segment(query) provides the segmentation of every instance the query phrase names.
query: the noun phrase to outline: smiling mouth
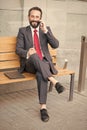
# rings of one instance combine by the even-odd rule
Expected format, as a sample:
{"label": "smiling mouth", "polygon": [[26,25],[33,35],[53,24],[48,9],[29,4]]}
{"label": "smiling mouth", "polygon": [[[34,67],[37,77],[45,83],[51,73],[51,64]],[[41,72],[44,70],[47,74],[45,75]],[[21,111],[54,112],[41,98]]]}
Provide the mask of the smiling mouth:
{"label": "smiling mouth", "polygon": [[32,22],[32,24],[36,24],[35,25],[39,23],[37,22]]}
{"label": "smiling mouth", "polygon": [[37,24],[41,23],[39,22],[41,21],[32,21],[32,23]]}

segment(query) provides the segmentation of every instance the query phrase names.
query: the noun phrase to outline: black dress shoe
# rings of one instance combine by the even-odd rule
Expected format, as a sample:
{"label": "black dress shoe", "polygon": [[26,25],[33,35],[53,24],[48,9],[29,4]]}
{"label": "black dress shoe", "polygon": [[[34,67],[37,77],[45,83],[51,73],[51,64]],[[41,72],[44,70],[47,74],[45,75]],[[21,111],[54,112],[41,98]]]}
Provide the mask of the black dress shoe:
{"label": "black dress shoe", "polygon": [[41,116],[41,120],[45,122],[47,122],[49,120],[49,116],[46,109],[41,109],[40,112]]}
{"label": "black dress shoe", "polygon": [[55,86],[56,89],[58,93],[62,93],[65,89],[58,81]]}

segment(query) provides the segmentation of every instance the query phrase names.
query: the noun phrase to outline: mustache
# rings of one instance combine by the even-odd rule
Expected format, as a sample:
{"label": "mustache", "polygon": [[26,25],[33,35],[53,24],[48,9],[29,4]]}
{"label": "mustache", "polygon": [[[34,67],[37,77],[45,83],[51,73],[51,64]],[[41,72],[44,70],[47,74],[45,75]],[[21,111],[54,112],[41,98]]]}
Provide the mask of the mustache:
{"label": "mustache", "polygon": [[31,23],[34,22],[38,23],[39,25],[40,23],[40,21],[38,21],[32,20]]}

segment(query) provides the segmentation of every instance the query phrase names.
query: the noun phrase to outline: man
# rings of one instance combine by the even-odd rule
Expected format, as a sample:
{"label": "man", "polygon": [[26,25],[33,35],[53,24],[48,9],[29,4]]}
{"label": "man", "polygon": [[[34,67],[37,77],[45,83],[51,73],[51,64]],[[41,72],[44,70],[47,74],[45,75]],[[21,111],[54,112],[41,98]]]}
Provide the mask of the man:
{"label": "man", "polygon": [[59,42],[58,41],[53,35],[50,28],[48,27],[46,27],[45,23],[41,21],[42,15],[42,10],[38,7],[34,7],[30,9],[28,13],[28,17],[30,25],[26,27],[20,28],[19,31],[17,38],[17,40],[16,53],[19,55],[20,59],[20,72],[27,71],[27,72],[36,74],[37,83],[38,89],[38,93],[40,106],[40,110],[41,120],[45,122],[47,122],[49,119],[49,117],[46,106],[47,95],[47,91],[48,81],[52,82],[54,85],[58,93],[59,93],[63,92],[64,88],[52,75],[55,74],[57,74],[57,70],[55,69],[53,64],[52,61],[48,48],[48,45],[49,43],[52,48],[56,48],[59,46]]}

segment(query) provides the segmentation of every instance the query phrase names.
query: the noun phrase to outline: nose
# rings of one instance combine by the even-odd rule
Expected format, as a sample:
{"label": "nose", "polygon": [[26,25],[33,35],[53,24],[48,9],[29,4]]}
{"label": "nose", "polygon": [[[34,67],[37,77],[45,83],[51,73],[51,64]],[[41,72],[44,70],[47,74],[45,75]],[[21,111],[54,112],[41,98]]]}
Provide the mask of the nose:
{"label": "nose", "polygon": [[36,21],[36,17],[34,16],[33,15],[33,20]]}

